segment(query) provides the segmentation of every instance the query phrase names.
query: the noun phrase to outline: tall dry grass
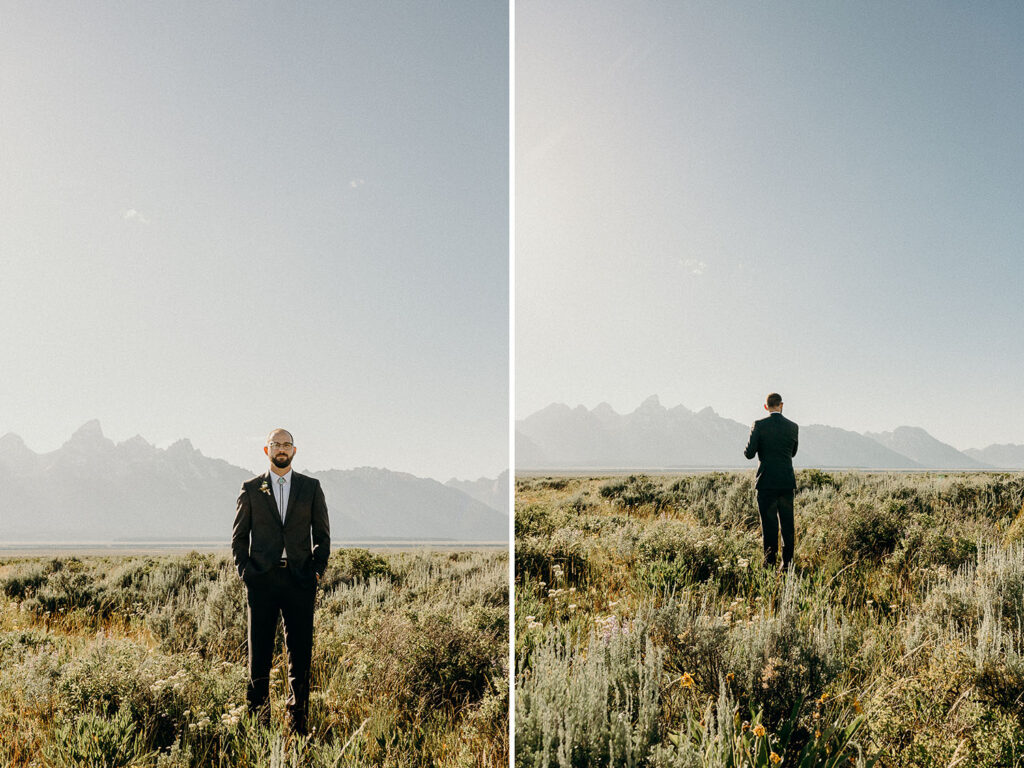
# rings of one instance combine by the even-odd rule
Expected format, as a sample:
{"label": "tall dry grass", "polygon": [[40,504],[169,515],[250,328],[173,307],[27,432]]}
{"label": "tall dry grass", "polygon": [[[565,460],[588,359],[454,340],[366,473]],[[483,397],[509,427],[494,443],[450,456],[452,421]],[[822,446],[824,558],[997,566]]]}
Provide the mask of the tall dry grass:
{"label": "tall dry grass", "polygon": [[352,549],[335,552],[322,584],[316,609],[309,740],[287,737],[283,729],[286,667],[281,632],[272,675],[272,729],[259,728],[245,713],[246,623],[244,588],[226,557],[210,555],[100,558],[8,559],[0,562],[0,766],[141,766],[165,768],[192,766],[502,766],[508,762],[508,604],[506,552],[410,552],[381,555]]}
{"label": "tall dry grass", "polygon": [[516,497],[516,766],[665,766],[882,765],[903,768],[1024,765],[1024,477],[1007,474],[832,474],[805,470],[796,497],[797,542],[795,571],[783,576],[762,566],[759,525],[751,473],[714,473],[667,477],[520,479]]}

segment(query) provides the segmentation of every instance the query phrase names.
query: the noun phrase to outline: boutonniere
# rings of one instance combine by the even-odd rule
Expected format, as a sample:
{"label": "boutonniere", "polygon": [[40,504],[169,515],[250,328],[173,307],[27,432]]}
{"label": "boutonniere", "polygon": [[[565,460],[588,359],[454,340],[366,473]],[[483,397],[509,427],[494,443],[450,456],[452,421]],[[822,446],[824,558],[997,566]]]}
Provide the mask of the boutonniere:
{"label": "boutonniere", "polygon": [[261,485],[260,488],[261,491],[269,496],[271,493],[270,491],[266,480],[264,480]]}

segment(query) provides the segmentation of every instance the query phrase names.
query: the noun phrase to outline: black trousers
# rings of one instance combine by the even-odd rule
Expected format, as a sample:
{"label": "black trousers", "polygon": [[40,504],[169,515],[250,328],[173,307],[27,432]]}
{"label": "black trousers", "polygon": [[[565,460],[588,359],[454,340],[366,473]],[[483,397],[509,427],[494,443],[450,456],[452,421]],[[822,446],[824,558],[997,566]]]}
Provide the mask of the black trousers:
{"label": "black trousers", "polygon": [[288,661],[289,696],[286,703],[291,729],[304,733],[307,725],[316,583],[309,585],[302,583],[285,567],[276,567],[267,573],[250,577],[247,583],[249,683],[247,689],[247,698],[249,709],[259,714],[269,724],[269,711],[266,707],[269,694],[269,680],[279,614],[283,620]]}
{"label": "black trousers", "polygon": [[771,566],[775,565],[778,549],[778,536],[781,528],[782,542],[782,568],[787,569],[793,559],[795,546],[794,517],[794,489],[757,489],[757,500],[760,517],[765,563]]}

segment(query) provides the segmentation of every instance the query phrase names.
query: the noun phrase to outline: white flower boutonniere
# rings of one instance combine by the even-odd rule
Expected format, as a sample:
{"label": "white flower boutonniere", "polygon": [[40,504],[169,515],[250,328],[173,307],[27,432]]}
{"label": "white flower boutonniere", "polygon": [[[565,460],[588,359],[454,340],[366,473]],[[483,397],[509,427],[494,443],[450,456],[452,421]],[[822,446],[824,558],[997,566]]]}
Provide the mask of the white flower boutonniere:
{"label": "white flower boutonniere", "polygon": [[268,495],[270,495],[270,491],[267,483],[265,479],[260,486],[260,490],[264,493]]}

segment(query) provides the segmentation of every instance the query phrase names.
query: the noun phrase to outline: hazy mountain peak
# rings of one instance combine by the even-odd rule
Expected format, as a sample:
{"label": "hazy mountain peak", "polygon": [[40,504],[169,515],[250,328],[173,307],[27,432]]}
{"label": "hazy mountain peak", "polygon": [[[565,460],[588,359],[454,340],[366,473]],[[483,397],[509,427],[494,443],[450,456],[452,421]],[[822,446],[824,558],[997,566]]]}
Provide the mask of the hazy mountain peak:
{"label": "hazy mountain peak", "polygon": [[932,437],[924,428],[913,426],[898,426],[893,430],[893,434],[898,435],[925,437],[931,438]]}
{"label": "hazy mountain peak", "polygon": [[902,425],[896,427],[891,431],[875,433],[871,432],[863,433],[873,439],[884,438],[891,438],[895,437],[902,438],[909,438],[935,440],[925,429],[917,426]]}
{"label": "hazy mountain peak", "polygon": [[982,449],[968,449],[964,451],[965,454],[978,461],[1000,468],[1024,468],[1024,445],[1008,443],[994,444]]}
{"label": "hazy mountain peak", "polygon": [[23,440],[18,434],[8,433],[0,437],[0,465],[7,470],[23,471],[27,467],[34,465],[38,460],[38,455],[26,446]]}
{"label": "hazy mountain peak", "polygon": [[182,438],[172,444],[166,449],[168,453],[176,453],[180,454],[198,452],[193,446],[191,442],[188,438]]}
{"label": "hazy mountain peak", "polygon": [[711,417],[717,417],[719,416],[715,410],[711,406],[707,406],[696,413],[697,416],[706,418]]}
{"label": "hazy mountain peak", "polygon": [[557,403],[553,402],[539,411],[534,415],[547,414],[558,414],[570,412],[572,410],[566,403]]}
{"label": "hazy mountain peak", "polygon": [[876,433],[866,432],[865,436],[890,449],[909,457],[922,466],[929,468],[963,469],[980,468],[986,465],[974,457],[938,440],[921,427],[900,426],[889,432]]}
{"label": "hazy mountain peak", "polygon": [[98,419],[93,419],[86,422],[73,433],[70,439],[71,441],[80,440],[93,440],[97,438],[104,438],[101,426]]}
{"label": "hazy mountain peak", "polygon": [[666,410],[661,404],[658,395],[654,394],[644,400],[637,409],[637,411],[650,412],[658,412]]}
{"label": "hazy mountain peak", "polygon": [[114,443],[104,436],[98,419],[94,419],[87,422],[74,432],[64,446],[74,449],[92,449],[102,448],[106,449],[114,447]]}
{"label": "hazy mountain peak", "polygon": [[391,481],[410,482],[419,481],[442,484],[432,478],[420,478],[407,472],[395,471],[380,467],[361,466],[346,470],[329,469],[325,472],[337,472],[346,473],[353,477],[377,483],[383,483]]}
{"label": "hazy mountain peak", "polygon": [[118,444],[117,448],[120,453],[136,460],[147,458],[157,453],[158,449],[147,441],[140,435],[138,434]]}
{"label": "hazy mountain peak", "polygon": [[966,449],[964,453],[998,450],[1013,450],[1024,449],[1024,445],[1009,443],[995,443],[981,449],[974,448]]}
{"label": "hazy mountain peak", "polygon": [[21,437],[13,432],[9,432],[0,437],[0,451],[22,451],[29,450]]}
{"label": "hazy mountain peak", "polygon": [[453,477],[445,485],[460,491],[494,509],[507,514],[509,507],[508,499],[510,471],[506,470],[493,479],[482,477],[474,481],[463,481]]}
{"label": "hazy mountain peak", "polygon": [[624,418],[614,410],[610,404],[606,402],[602,402],[593,409],[590,413],[592,418],[605,427],[612,427],[620,423]]}

